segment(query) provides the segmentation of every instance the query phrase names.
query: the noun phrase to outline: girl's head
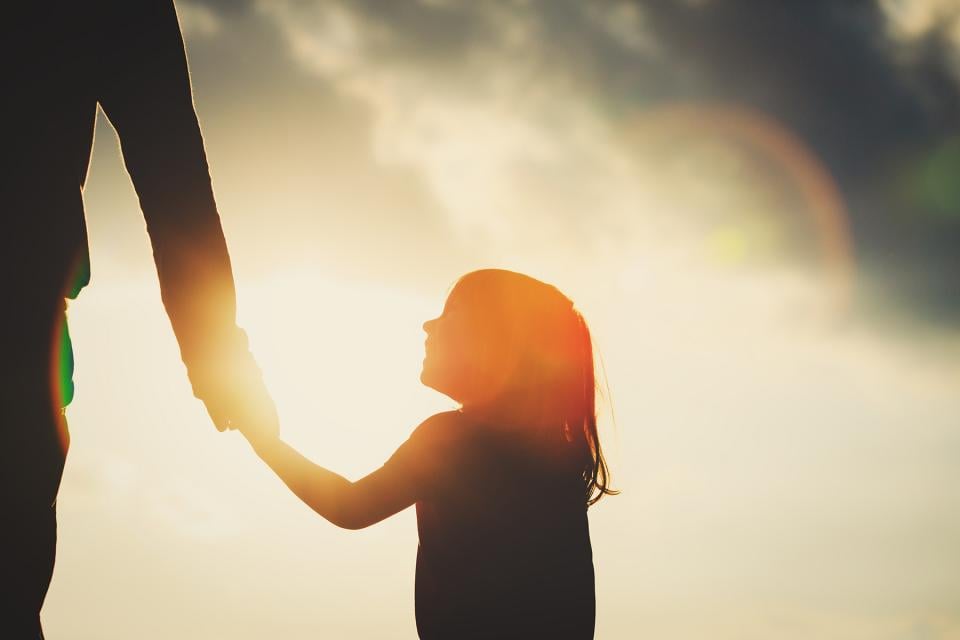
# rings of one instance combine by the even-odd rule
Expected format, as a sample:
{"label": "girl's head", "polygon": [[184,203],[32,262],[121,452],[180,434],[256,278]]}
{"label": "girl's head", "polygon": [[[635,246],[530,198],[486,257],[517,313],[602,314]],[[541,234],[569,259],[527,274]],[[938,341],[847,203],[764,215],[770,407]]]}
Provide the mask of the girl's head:
{"label": "girl's head", "polygon": [[553,286],[519,273],[488,268],[466,274],[454,286],[439,317],[424,323],[427,339],[421,381],[463,405],[463,411],[541,433],[550,443],[577,460],[582,470],[589,503],[614,492],[608,488],[609,474],[598,440],[595,404],[596,391],[592,342],[585,321],[569,299]]}

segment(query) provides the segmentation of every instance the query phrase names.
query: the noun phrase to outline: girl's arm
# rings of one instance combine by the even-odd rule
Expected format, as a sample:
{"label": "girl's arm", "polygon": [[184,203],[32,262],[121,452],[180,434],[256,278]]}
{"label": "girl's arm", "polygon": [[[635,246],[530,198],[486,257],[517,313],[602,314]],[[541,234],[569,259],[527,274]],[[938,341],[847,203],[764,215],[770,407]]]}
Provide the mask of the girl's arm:
{"label": "girl's arm", "polygon": [[417,499],[412,483],[385,466],[355,483],[310,461],[279,438],[259,437],[243,432],[258,456],[274,471],[293,493],[312,509],[335,525],[347,529],[361,529],[376,523],[412,505]]}

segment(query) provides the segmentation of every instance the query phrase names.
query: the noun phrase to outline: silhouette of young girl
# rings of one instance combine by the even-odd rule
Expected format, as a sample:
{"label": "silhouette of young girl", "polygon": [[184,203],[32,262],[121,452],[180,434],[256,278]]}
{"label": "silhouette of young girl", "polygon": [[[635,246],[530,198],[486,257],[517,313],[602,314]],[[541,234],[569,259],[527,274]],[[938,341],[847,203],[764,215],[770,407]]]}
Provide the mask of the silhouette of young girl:
{"label": "silhouette of young girl", "polygon": [[586,508],[611,491],[596,429],[593,349],[588,328],[571,301],[552,286],[518,273],[502,270],[481,270],[464,275],[452,289],[441,316],[423,324],[427,335],[421,381],[461,404],[460,410],[437,414],[422,422],[382,467],[355,483],[314,464],[274,436],[259,434],[253,426],[242,430],[257,453],[302,501],[335,525],[353,530],[367,527],[415,504],[419,534],[415,594],[417,628],[421,639],[508,638],[593,638],[595,611],[594,576]]}

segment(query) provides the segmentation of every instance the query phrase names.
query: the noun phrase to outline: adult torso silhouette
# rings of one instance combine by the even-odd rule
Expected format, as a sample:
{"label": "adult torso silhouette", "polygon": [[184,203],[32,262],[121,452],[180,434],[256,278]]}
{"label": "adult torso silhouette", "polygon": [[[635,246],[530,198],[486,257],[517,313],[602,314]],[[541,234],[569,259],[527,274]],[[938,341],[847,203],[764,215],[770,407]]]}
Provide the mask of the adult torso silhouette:
{"label": "adult torso silhouette", "polygon": [[[4,122],[3,238],[4,296],[8,300],[11,294],[33,300],[67,295],[69,274],[72,270],[85,281],[86,241],[82,195],[92,143],[99,79],[94,76],[93,61],[97,58],[90,32],[96,21],[86,3],[23,3],[5,21],[3,42]],[[16,315],[33,309],[10,308]]]}
{"label": "adult torso silhouette", "polygon": [[11,613],[0,625],[0,635],[11,638],[40,636],[39,612],[52,571],[55,545],[55,500],[67,448],[61,408],[72,399],[71,358],[64,322],[64,298],[75,297],[91,276],[82,193],[87,174],[98,103],[120,135],[125,163],[140,199],[154,251],[163,298],[198,397],[203,388],[218,385],[210,354],[247,353],[244,334],[235,326],[234,282],[211,187],[201,135],[193,107],[182,38],[172,0],[65,1],[16,3],[4,9],[0,56],[3,84],[3,173],[0,185],[0,297],[2,308],[0,371],[0,506],[5,524],[0,542],[0,609]]}
{"label": "adult torso silhouette", "polygon": [[[98,102],[120,134],[126,166],[137,190],[157,257],[170,257],[170,265],[158,264],[162,285],[182,276],[228,289],[219,296],[228,301],[226,310],[208,304],[204,309],[178,308],[176,291],[163,292],[182,347],[191,349],[191,332],[203,334],[204,322],[232,322],[232,278],[213,197],[199,127],[194,113],[184,51],[173,3],[169,0],[98,0],[83,2],[23,3],[27,6],[9,10],[3,42],[4,132],[3,228],[4,298],[73,297],[90,279],[82,191],[87,174]],[[177,268],[175,235],[204,246],[202,266],[216,273],[177,273],[164,268]],[[179,315],[217,315],[199,323],[177,322]]]}

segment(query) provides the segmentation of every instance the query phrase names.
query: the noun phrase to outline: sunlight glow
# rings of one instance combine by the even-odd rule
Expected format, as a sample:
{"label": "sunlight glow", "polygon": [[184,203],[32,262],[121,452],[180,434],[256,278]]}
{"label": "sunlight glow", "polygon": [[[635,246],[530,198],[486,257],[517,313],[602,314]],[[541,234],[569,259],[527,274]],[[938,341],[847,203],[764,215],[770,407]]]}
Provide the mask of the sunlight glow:
{"label": "sunlight glow", "polygon": [[446,292],[438,291],[433,299],[375,282],[353,283],[337,279],[317,268],[306,265],[299,270],[278,272],[242,289],[241,323],[248,328],[253,346],[280,411],[282,431],[307,448],[334,462],[340,471],[359,475],[378,467],[419,422],[438,410],[450,408],[453,402],[423,388],[419,381],[424,336],[421,324],[439,313]]}

